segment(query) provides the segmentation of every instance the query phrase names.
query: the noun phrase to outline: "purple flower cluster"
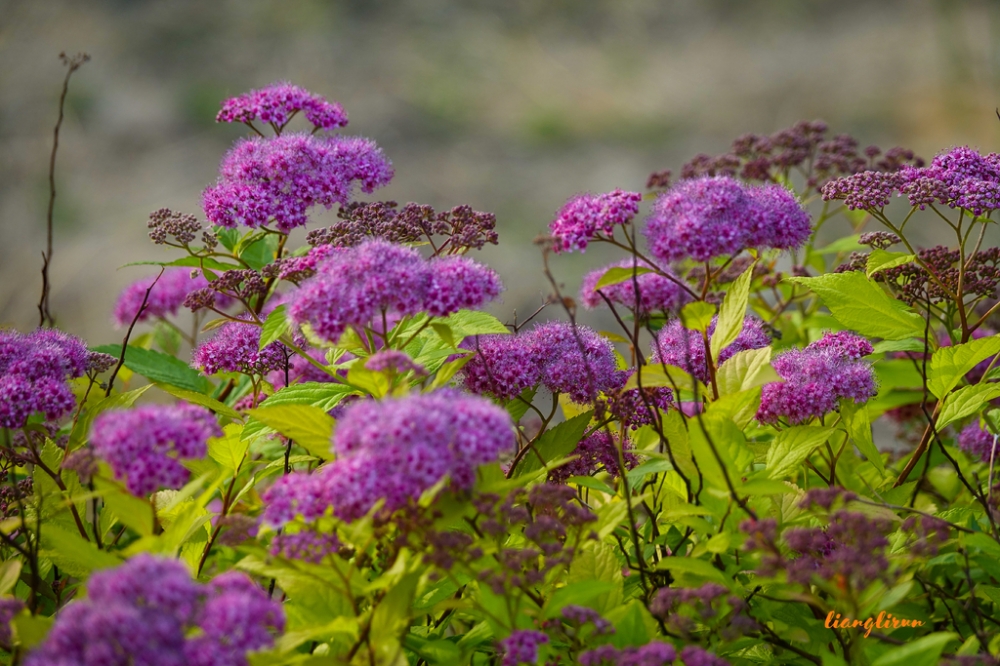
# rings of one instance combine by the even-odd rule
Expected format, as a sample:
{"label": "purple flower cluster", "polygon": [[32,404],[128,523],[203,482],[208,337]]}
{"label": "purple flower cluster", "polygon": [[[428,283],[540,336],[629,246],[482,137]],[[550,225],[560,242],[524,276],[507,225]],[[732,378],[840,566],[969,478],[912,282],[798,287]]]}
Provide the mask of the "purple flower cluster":
{"label": "purple flower cluster", "polygon": [[[281,342],[275,341],[259,350],[261,327],[255,324],[234,321],[221,326],[213,337],[201,344],[193,353],[193,363],[207,375],[211,375],[221,371],[258,375],[264,375],[272,371],[284,370],[286,361],[286,348]],[[292,353],[287,351],[288,357]]]}
{"label": "purple flower cluster", "polygon": [[963,428],[958,437],[958,447],[974,458],[977,458],[988,464],[992,456],[1000,463],[1000,443],[998,443],[996,453],[993,455],[993,449],[996,438],[992,433],[980,427],[978,421],[970,424]]}
{"label": "purple flower cluster", "polygon": [[737,595],[729,594],[727,587],[714,583],[707,583],[698,588],[685,588],[669,587],[660,589],[650,603],[650,613],[661,620],[672,633],[688,637],[701,626],[710,626],[713,631],[717,629],[724,640],[733,640],[744,634],[760,628],[748,613],[749,607],[746,601]]}
{"label": "purple flower cluster", "polygon": [[843,199],[848,207],[854,209],[880,209],[888,204],[892,194],[906,195],[911,205],[923,209],[928,205],[939,204],[953,208],[960,207],[972,211],[974,215],[982,215],[1000,208],[1000,154],[994,153],[983,155],[968,147],[956,147],[935,157],[929,165],[905,165],[896,173],[867,171],[829,182],[822,190],[824,200]]}
{"label": "purple flower cluster", "polygon": [[0,598],[0,643],[9,646],[12,644],[12,634],[10,625],[13,618],[23,610],[25,604],[19,599],[11,597]]}
{"label": "purple flower cluster", "polygon": [[774,424],[785,418],[790,425],[800,424],[837,409],[839,399],[850,399],[857,403],[862,403],[875,396],[877,391],[874,373],[870,365],[859,359],[873,352],[871,344],[865,339],[850,332],[826,333],[824,337],[801,350],[790,350],[776,357],[771,364],[784,381],[766,384],[762,390],[761,404],[756,417],[762,423]]}
{"label": "purple flower cluster", "polygon": [[411,371],[418,376],[426,376],[428,371],[422,366],[417,364],[404,352],[396,350],[386,349],[378,352],[374,354],[365,361],[365,368],[377,372],[384,372],[392,374],[404,374]]}
{"label": "purple flower cluster", "polygon": [[644,425],[650,425],[656,422],[655,410],[665,410],[675,405],[672,389],[664,387],[645,387],[625,390],[606,391],[606,400],[599,400],[596,405],[595,417],[602,418],[606,412],[617,418],[623,426],[635,430]]}
{"label": "purple flower cluster", "polygon": [[296,113],[301,111],[309,122],[318,128],[327,130],[346,126],[349,122],[347,116],[341,105],[287,82],[275,82],[262,89],[252,90],[236,97],[225,100],[216,118],[216,122],[231,122],[250,123],[256,119],[280,128],[285,126]]}
{"label": "purple flower cluster", "polygon": [[658,641],[654,641],[642,646],[634,647],[616,648],[612,645],[607,645],[581,653],[579,659],[579,665],[584,666],[664,666],[673,662],[677,657],[676,649],[670,644]]}
{"label": "purple flower cluster", "polygon": [[786,568],[789,581],[805,585],[810,583],[814,577],[833,583],[842,590],[850,589],[859,592],[877,579],[884,578],[890,568],[884,549],[890,544],[884,534],[891,529],[890,523],[883,518],[870,518],[866,515],[841,509],[831,513],[828,528],[801,527],[786,530],[783,536],[789,547],[800,555],[787,563]]}
{"label": "purple flower cluster", "polygon": [[641,194],[617,189],[610,192],[597,195],[591,194],[582,194],[572,198],[561,208],[556,217],[550,224],[550,231],[555,240],[555,248],[557,252],[578,249],[584,252],[590,240],[600,231],[612,235],[615,225],[624,225],[630,222],[638,213]]}
{"label": "purple flower cluster", "polygon": [[176,489],[184,485],[190,474],[177,459],[203,458],[206,454],[206,440],[210,437],[220,437],[222,432],[211,413],[203,407],[183,403],[174,405],[150,405],[128,410],[107,410],[95,419],[91,433],[90,440],[98,456],[108,462],[118,479],[126,478],[129,491],[137,495],[148,495],[161,488]]}
{"label": "purple flower cluster", "polygon": [[[613,477],[618,478],[621,469],[618,452],[619,439],[606,430],[599,430],[580,441],[570,455],[580,456],[569,463],[551,471],[548,480],[558,483],[563,483],[572,476],[591,476],[601,469],[605,470]],[[631,469],[639,463],[638,458],[631,450],[630,442],[626,439],[621,442],[622,454],[626,469]]]}
{"label": "purple flower cluster", "polygon": [[599,614],[596,610],[582,606],[570,604],[564,607],[562,611],[562,616],[565,622],[580,627],[589,624],[593,624],[595,635],[604,635],[613,634],[615,630],[614,626],[606,619]]}
{"label": "purple flower cluster", "polygon": [[204,191],[202,204],[207,217],[214,224],[230,228],[242,225],[254,228],[265,226],[273,219],[277,228],[283,232],[307,224],[307,210],[318,204],[329,208],[338,203],[344,205],[350,201],[355,182],[359,183],[363,191],[369,193],[389,183],[393,175],[391,164],[374,142],[360,137],[325,137],[294,133],[268,139],[258,138],[241,139],[225,156],[220,167],[220,177],[217,183]]}
{"label": "purple flower cluster", "polygon": [[[126,287],[119,296],[114,307],[113,318],[118,327],[128,326],[134,319],[139,322],[155,318],[176,315],[186,298],[191,292],[208,287],[208,280],[199,273],[192,277],[190,268],[173,268],[165,271],[158,279],[154,276],[137,280]],[[145,308],[136,320],[147,291],[151,285]]]}
{"label": "purple flower cluster", "polygon": [[285,532],[277,535],[273,538],[269,551],[272,556],[279,555],[287,559],[294,559],[317,564],[321,563],[327,556],[338,553],[341,549],[342,545],[336,533],[323,533],[311,530],[303,530],[293,533]]}
{"label": "purple flower cluster", "polygon": [[[87,598],[73,601],[60,611],[44,643],[30,653],[25,663],[29,666],[104,666],[112,664],[147,664],[159,666],[247,666],[246,652],[273,646],[274,636],[285,628],[282,607],[242,573],[232,572],[221,575],[205,586],[192,580],[185,566],[180,562],[142,554],[115,569],[95,573],[89,581]],[[190,638],[188,633],[198,628],[201,632]]]}
{"label": "purple flower cluster", "polygon": [[645,230],[651,253],[659,260],[667,262],[689,258],[703,262],[715,257],[735,255],[748,248],[766,248],[789,249],[801,246],[811,235],[810,217],[791,192],[779,185],[749,186],[729,177],[713,177],[682,181],[657,199]]}
{"label": "purple flower cluster", "polygon": [[533,630],[516,630],[508,637],[499,642],[499,649],[503,655],[502,666],[518,666],[522,664],[527,664],[532,666],[537,665],[539,646],[549,643],[549,637],[544,633]]}
{"label": "purple flower cluster", "polygon": [[467,348],[475,349],[477,353],[463,368],[465,387],[474,393],[489,394],[503,400],[511,400],[524,390],[540,383],[553,392],[567,393],[574,402],[583,404],[594,401],[600,392],[614,390],[624,384],[624,373],[619,372],[611,343],[589,328],[558,321],[553,321],[537,325],[529,331],[512,335],[500,334],[479,336],[464,343]]}
{"label": "purple flower cluster", "polygon": [[619,304],[641,316],[646,316],[660,311],[674,312],[690,300],[679,279],[671,272],[669,277],[655,272],[643,273],[619,283],[594,290],[599,280],[610,268],[631,268],[635,265],[641,268],[650,268],[645,262],[627,259],[589,273],[584,277],[580,293],[580,299],[584,306],[590,309],[606,304],[605,298],[613,304]]}
{"label": "purple flower cluster", "polygon": [[372,240],[355,247],[337,251],[316,265],[317,274],[305,282],[288,296],[290,317],[297,323],[308,322],[319,336],[335,343],[348,326],[365,326],[385,312],[407,315],[425,311],[433,316],[447,316],[461,309],[477,308],[496,297],[503,287],[495,271],[469,258],[454,256],[425,260],[415,249],[391,244],[381,240]]}
{"label": "purple flower cluster", "polygon": [[27,335],[13,330],[0,330],[0,427],[17,428],[24,426],[31,415],[40,411],[50,420],[58,419],[72,410],[75,405],[75,398],[67,383],[67,379],[81,377],[90,370],[91,355],[82,341],[55,329],[39,329]]}
{"label": "purple flower cluster", "polygon": [[477,467],[497,460],[498,456],[513,447],[513,433],[508,413],[484,399],[443,388],[436,392],[380,401],[359,401],[347,408],[339,419],[333,443],[337,459],[314,474],[295,473],[284,477],[265,492],[265,521],[274,526],[282,526],[301,514],[306,521],[321,517],[331,505],[335,515],[346,522],[363,517],[379,500],[384,500],[383,510],[390,513],[408,505],[447,476],[455,489],[469,489],[475,481]]}
{"label": "purple flower cluster", "polygon": [[[704,383],[709,382],[709,376],[707,346],[701,332],[686,329],[680,320],[675,320],[662,328],[653,344],[652,362],[679,367]],[[772,341],[761,320],[749,316],[744,319],[744,324],[737,338],[720,352],[718,362],[719,367],[738,352],[765,347]],[[708,328],[709,339],[714,332],[718,317],[714,317]]]}

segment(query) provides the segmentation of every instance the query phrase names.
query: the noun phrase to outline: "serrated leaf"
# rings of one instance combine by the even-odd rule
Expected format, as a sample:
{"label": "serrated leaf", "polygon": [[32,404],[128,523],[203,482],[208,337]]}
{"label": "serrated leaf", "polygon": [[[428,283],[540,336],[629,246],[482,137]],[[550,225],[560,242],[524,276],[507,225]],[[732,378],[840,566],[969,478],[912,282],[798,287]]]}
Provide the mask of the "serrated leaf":
{"label": "serrated leaf", "polygon": [[437,323],[446,325],[452,330],[456,344],[460,344],[463,338],[474,335],[511,333],[509,329],[493,315],[482,311],[460,310],[447,317],[438,319]]}
{"label": "serrated leaf", "polygon": [[928,365],[927,389],[934,395],[940,399],[961,382],[965,375],[981,362],[1000,353],[1000,336],[995,335],[967,342],[963,344],[939,348],[932,356]]}
{"label": "serrated leaf", "polygon": [[537,387],[530,387],[523,390],[519,396],[514,398],[507,403],[506,408],[514,423],[518,423],[528,410],[537,391]]}
{"label": "serrated leaf", "polygon": [[875,249],[869,254],[866,265],[866,274],[869,278],[878,272],[892,268],[912,262],[916,257],[912,254],[893,252],[880,249]]}
{"label": "serrated leaf", "polygon": [[116,567],[122,563],[122,559],[108,551],[98,549],[94,543],[85,540],[78,534],[71,532],[56,524],[50,523],[40,532],[43,549],[41,554],[51,560],[62,570],[75,577],[85,579],[95,570]]}
{"label": "serrated leaf", "polygon": [[704,385],[685,371],[675,366],[658,364],[651,364],[641,367],[641,377],[639,369],[630,376],[622,390],[625,391],[639,387],[640,383],[643,388],[662,387],[667,387],[684,391],[698,392],[700,394],[704,394]]}
{"label": "serrated leaf", "polygon": [[535,451],[526,451],[517,469],[515,476],[522,476],[542,469],[543,465],[542,460],[548,463],[571,453],[579,442],[591,421],[593,412],[589,411],[564,422],[544,432],[533,445]]}
{"label": "serrated leaf", "polygon": [[762,348],[742,351],[735,354],[719,367],[716,373],[716,380],[720,395],[735,393],[760,386],[767,383],[783,381],[770,364],[772,352],[770,346]]}
{"label": "serrated leaf", "polygon": [[168,262],[144,261],[127,263],[120,268],[143,265],[152,265],[166,267],[174,267],[178,266],[182,267],[205,268],[223,271],[239,269],[244,267],[240,265],[221,262],[215,259],[206,257],[194,257],[190,256],[181,258]]}
{"label": "serrated leaf", "polygon": [[721,305],[716,326],[710,341],[710,349],[713,362],[717,363],[721,351],[734,341],[742,330],[745,319],[750,287],[756,262],[755,260],[747,268],[732,284],[726,294]]}
{"label": "serrated leaf", "polygon": [[988,402],[1000,396],[1000,386],[993,384],[980,384],[961,388],[947,395],[944,400],[936,426],[938,428],[942,428],[954,422],[982,411]]}
{"label": "serrated leaf", "polygon": [[314,406],[290,404],[278,406],[269,405],[265,405],[248,411],[251,417],[291,439],[317,457],[328,460],[333,458],[331,443],[334,425],[334,419],[321,409]]}
{"label": "serrated leaf", "polygon": [[706,332],[716,312],[715,305],[702,301],[694,301],[686,305],[681,309],[680,316],[681,321],[684,327],[688,329],[702,332]]}
{"label": "serrated leaf", "polygon": [[815,277],[786,277],[785,281],[803,285],[818,295],[835,319],[847,328],[866,336],[897,340],[923,336],[925,325],[923,318],[903,303],[891,297],[880,287],[857,270],[843,273],[833,273]]}
{"label": "serrated leaf", "polygon": [[730,419],[724,415],[708,413],[690,421],[690,441],[691,449],[705,479],[720,489],[727,489],[726,476],[732,481],[741,477],[744,470],[753,462],[754,456],[747,446],[743,431]]}
{"label": "serrated leaf", "polygon": [[222,437],[213,437],[208,439],[207,446],[209,456],[225,468],[232,471],[239,469],[242,464],[249,446],[249,441],[241,440],[243,425],[229,424],[224,427],[224,433]]}
{"label": "serrated leaf", "polygon": [[[198,372],[179,359],[153,350],[144,349],[130,345],[126,350],[125,361],[125,366],[137,374],[141,375],[155,382],[160,382],[203,394],[208,392],[212,386],[210,382]],[[99,352],[109,354],[119,359],[122,350],[121,346],[116,344],[110,344],[97,347],[92,350]]]}
{"label": "serrated leaf", "polygon": [[153,511],[149,502],[131,495],[126,489],[116,482],[100,477],[94,477],[95,489],[100,492],[105,505],[105,510],[109,510],[118,519],[120,523],[130,528],[141,536],[152,536],[154,528]]}
{"label": "serrated leaf", "polygon": [[820,254],[837,254],[847,252],[859,251],[859,246],[860,234],[855,234],[847,237],[840,238],[834,241],[820,249],[812,250]]}
{"label": "serrated leaf", "polygon": [[343,398],[357,392],[352,388],[342,384],[330,382],[304,382],[290,385],[282,388],[269,397],[264,404],[269,407],[275,407],[285,405],[307,405],[318,408],[327,413],[336,406]]}
{"label": "serrated leaf", "polygon": [[445,363],[439,369],[428,389],[432,391],[444,386],[454,377],[456,373],[462,369],[473,357],[471,353],[459,358]]}
{"label": "serrated leaf", "polygon": [[830,427],[816,426],[795,426],[779,433],[768,450],[766,461],[767,473],[768,477],[774,479],[780,479],[798,469],[800,465],[813,451],[817,447],[824,443],[834,430]]}
{"label": "serrated leaf", "polygon": [[912,338],[902,340],[885,340],[878,342],[873,345],[873,354],[906,351],[924,352],[926,343],[922,340]]}
{"label": "serrated leaf", "polygon": [[276,307],[267,317],[263,325],[260,336],[259,350],[263,350],[268,345],[276,341],[283,335],[291,330],[292,324],[287,315],[286,309],[286,305],[282,304]]}
{"label": "serrated leaf", "polygon": [[872,662],[872,666],[934,666],[939,663],[940,656],[947,644],[958,639],[958,634],[947,632],[939,632],[908,641],[903,645],[889,649]]}
{"label": "serrated leaf", "polygon": [[187,402],[205,407],[216,413],[236,421],[244,419],[244,416],[230,407],[206,395],[183,389],[168,384],[156,383],[155,386],[165,392]]}
{"label": "serrated leaf", "polygon": [[658,569],[666,569],[676,576],[678,574],[688,574],[703,579],[714,581],[728,586],[729,582],[723,573],[709,562],[703,560],[676,556],[669,556],[661,559],[657,566]]}
{"label": "serrated leaf", "polygon": [[872,427],[867,404],[858,405],[852,400],[846,399],[841,402],[840,412],[844,419],[847,428],[847,432],[855,445],[868,460],[874,465],[881,475],[885,476],[885,468],[880,454],[874,443],[872,435]]}
{"label": "serrated leaf", "polygon": [[654,272],[651,268],[636,265],[638,266],[620,267],[614,267],[610,268],[605,272],[594,286],[593,291],[598,291],[604,287],[611,286],[633,279],[633,276]]}

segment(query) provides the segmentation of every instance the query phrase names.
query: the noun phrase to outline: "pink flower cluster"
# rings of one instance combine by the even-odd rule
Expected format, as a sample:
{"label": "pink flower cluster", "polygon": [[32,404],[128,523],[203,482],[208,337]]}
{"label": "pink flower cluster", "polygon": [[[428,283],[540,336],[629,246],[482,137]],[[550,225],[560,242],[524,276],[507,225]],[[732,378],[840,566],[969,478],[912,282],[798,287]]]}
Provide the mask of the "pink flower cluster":
{"label": "pink flower cluster", "polygon": [[381,317],[382,312],[409,315],[425,311],[432,316],[447,316],[461,309],[475,309],[499,295],[502,286],[497,274],[487,267],[469,258],[454,256],[426,260],[415,249],[377,240],[372,240],[355,247],[338,250],[316,264],[316,274],[288,296],[289,314],[296,323],[308,322],[319,336],[335,343],[348,326],[362,327]]}
{"label": "pink flower cluster", "polygon": [[[679,367],[706,384],[710,379],[708,365],[707,346],[700,332],[686,329],[680,320],[675,320],[662,328],[653,344],[652,362]],[[765,347],[771,343],[770,336],[764,328],[762,321],[754,317],[746,317],[742,328],[737,338],[720,352],[718,362],[719,367],[738,352]],[[710,324],[708,330],[709,340],[714,332],[717,322],[716,316]]]}
{"label": "pink flower cluster", "polygon": [[88,365],[91,356],[82,340],[53,329],[39,329],[27,335],[12,330],[0,331],[0,427],[17,428],[24,426],[32,413],[41,412],[50,420],[61,418],[75,407],[75,399],[66,379],[81,377],[90,369]]}
{"label": "pink flower cluster", "polygon": [[389,183],[393,176],[391,164],[374,142],[361,137],[319,136],[291,133],[272,138],[252,138],[240,140],[225,156],[220,167],[220,177],[217,183],[204,191],[202,204],[207,217],[215,225],[231,228],[241,225],[255,228],[265,226],[272,220],[279,231],[286,232],[307,223],[307,210],[319,204],[331,209],[334,204],[346,205],[352,197],[355,183],[359,183],[362,191],[369,193]]}
{"label": "pink flower cluster", "polygon": [[128,410],[109,410],[102,413],[94,420],[90,441],[97,455],[108,462],[118,479],[126,478],[129,491],[139,496],[148,495],[161,488],[175,489],[183,486],[190,474],[177,460],[203,458],[206,454],[206,439],[221,436],[222,432],[211,413],[203,407],[182,403],[174,405],[150,405]]}
{"label": "pink flower cluster", "polygon": [[702,262],[716,257],[735,255],[748,248],[792,249],[801,246],[811,235],[810,217],[791,192],[779,185],[749,186],[731,177],[717,176],[681,181],[657,199],[645,230],[651,252],[656,259],[666,262],[690,258]]}
{"label": "pink flower cluster", "polygon": [[233,122],[248,123],[257,120],[282,128],[297,113],[301,111],[308,121],[316,127],[328,130],[348,125],[347,115],[339,103],[327,101],[324,97],[311,93],[305,89],[287,82],[275,82],[262,89],[256,89],[224,101],[216,118],[217,122]]}
{"label": "pink flower cluster", "polygon": [[510,419],[506,411],[481,398],[466,395],[450,389],[443,389],[435,392],[379,401],[358,401],[346,409],[338,421],[333,443],[336,460],[312,474],[297,472],[281,478],[263,494],[266,522],[278,528],[300,516],[308,522],[320,517],[331,507],[335,516],[347,522],[364,517],[381,499],[383,512],[390,513],[408,506],[425,491],[447,477],[454,489],[469,489],[474,484],[478,466],[497,461],[499,455],[513,448],[514,440]]}
{"label": "pink flower cluster", "polygon": [[463,368],[464,384],[467,389],[477,394],[490,394],[502,400],[512,399],[528,388],[541,384],[553,392],[568,394],[573,401],[582,404],[595,400],[599,393],[620,388],[624,382],[624,373],[619,372],[611,343],[589,328],[557,321],[536,325],[532,330],[512,335],[482,335],[463,344],[477,351],[476,355]]}
{"label": "pink flower cluster", "polygon": [[207,375],[211,375],[221,371],[236,372],[253,375],[264,375],[273,371],[281,371],[285,369],[286,361],[292,354],[281,342],[275,341],[260,349],[261,325],[233,321],[225,324],[219,328],[216,334],[196,348],[193,354],[193,363]]}
{"label": "pink flower cluster", "polygon": [[195,582],[182,562],[141,554],[114,569],[94,573],[88,582],[88,597],[72,601],[57,614],[55,624],[43,643],[28,655],[25,666],[105,666],[111,664],[154,664],[158,666],[247,666],[246,652],[273,646],[275,635],[283,631],[285,622],[281,604],[271,599],[243,573],[233,571],[220,575],[205,586]]}
{"label": "pink flower cluster", "polygon": [[[118,327],[128,326],[135,319],[150,286],[154,285],[146,301],[146,307],[135,321],[142,322],[155,318],[176,315],[186,298],[191,292],[208,287],[208,280],[198,272],[193,278],[191,268],[178,268],[166,269],[158,281],[155,275],[135,281],[124,289],[119,296],[114,307],[113,315],[115,323]],[[223,296],[216,299],[217,307],[227,307],[233,300]]]}
{"label": "pink flower cluster", "polygon": [[598,232],[613,233],[615,225],[624,225],[631,221],[638,213],[641,194],[617,189],[611,192],[596,195],[590,194],[582,194],[572,198],[561,208],[556,217],[550,224],[550,231],[556,242],[555,251],[585,250],[589,242]]}
{"label": "pink flower cluster", "polygon": [[605,298],[613,304],[618,304],[644,317],[657,312],[674,312],[690,300],[679,279],[671,272],[670,277],[653,272],[639,274],[619,283],[595,289],[596,285],[610,268],[650,268],[645,262],[626,259],[589,273],[584,277],[579,298],[586,308],[594,308],[606,304]]}
{"label": "pink flower cluster", "polygon": [[774,359],[772,365],[784,381],[766,384],[762,390],[761,404],[756,418],[763,423],[775,424],[784,418],[790,425],[800,424],[837,409],[839,399],[849,399],[861,404],[877,394],[874,373],[871,366],[860,359],[874,351],[868,340],[847,331],[827,334],[804,349],[787,351]]}

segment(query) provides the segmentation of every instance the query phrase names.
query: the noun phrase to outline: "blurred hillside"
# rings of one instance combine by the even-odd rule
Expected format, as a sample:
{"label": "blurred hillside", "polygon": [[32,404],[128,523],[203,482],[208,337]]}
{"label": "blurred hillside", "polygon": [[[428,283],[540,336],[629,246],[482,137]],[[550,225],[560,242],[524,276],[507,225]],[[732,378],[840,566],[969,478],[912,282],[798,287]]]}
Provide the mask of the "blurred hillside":
{"label": "blurred hillside", "polygon": [[[649,171],[678,167],[696,152],[722,152],[739,133],[770,133],[801,119],[824,118],[835,132],[852,132],[865,144],[904,145],[928,158],[941,148],[964,142],[987,151],[1000,146],[1000,124],[993,110],[1000,102],[1000,2],[852,0],[617,0],[321,1],[201,0],[140,1],[0,0],[0,322],[26,329],[36,325],[51,132],[63,72],[56,54],[86,51],[94,58],[74,76],[59,160],[53,310],[61,326],[97,344],[121,338],[110,326],[110,309],[121,286],[145,273],[142,268],[117,269],[127,262],[168,256],[146,239],[146,215],[159,207],[198,213],[200,191],[213,180],[220,157],[241,130],[212,122],[222,98],[284,78],[341,102],[351,115],[350,132],[374,137],[396,164],[396,182],[377,197],[447,207],[464,203],[497,213],[502,244],[480,255],[500,272],[509,289],[494,311],[502,318],[537,307],[544,287],[537,250],[531,243],[566,198],[581,190],[642,189]],[[577,290],[580,275],[608,258],[597,250],[557,259],[552,265],[571,292]]]}

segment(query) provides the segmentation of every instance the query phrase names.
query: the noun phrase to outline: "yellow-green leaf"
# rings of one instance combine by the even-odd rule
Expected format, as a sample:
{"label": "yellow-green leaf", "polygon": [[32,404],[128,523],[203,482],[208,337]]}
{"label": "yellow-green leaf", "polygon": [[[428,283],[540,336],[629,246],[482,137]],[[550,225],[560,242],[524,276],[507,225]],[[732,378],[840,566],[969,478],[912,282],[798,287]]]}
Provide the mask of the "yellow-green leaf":
{"label": "yellow-green leaf", "polygon": [[711,355],[713,362],[717,362],[721,351],[736,339],[743,328],[749,296],[749,291],[756,262],[755,260],[731,285],[722,303],[716,326],[711,338],[710,345]]}
{"label": "yellow-green leaf", "polygon": [[334,419],[321,409],[312,406],[292,404],[268,407],[265,402],[265,406],[248,411],[251,417],[291,439],[315,456],[328,460],[333,458],[331,447],[331,441],[334,425]]}

